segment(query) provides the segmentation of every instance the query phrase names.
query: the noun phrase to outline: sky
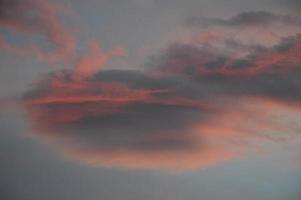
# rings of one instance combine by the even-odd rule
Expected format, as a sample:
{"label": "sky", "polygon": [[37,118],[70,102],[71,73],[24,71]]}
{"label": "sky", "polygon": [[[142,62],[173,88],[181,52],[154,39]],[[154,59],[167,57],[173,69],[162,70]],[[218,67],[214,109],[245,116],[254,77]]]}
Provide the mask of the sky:
{"label": "sky", "polygon": [[9,200],[142,200],[301,200],[301,18],[300,12],[301,4],[298,0],[184,0],[0,0],[0,199]]}

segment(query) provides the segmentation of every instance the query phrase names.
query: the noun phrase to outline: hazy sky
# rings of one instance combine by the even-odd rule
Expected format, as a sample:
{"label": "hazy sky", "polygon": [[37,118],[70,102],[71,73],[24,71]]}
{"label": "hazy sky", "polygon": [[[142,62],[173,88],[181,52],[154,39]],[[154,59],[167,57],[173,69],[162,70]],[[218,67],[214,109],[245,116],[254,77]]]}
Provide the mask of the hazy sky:
{"label": "hazy sky", "polygon": [[296,0],[184,0],[0,0],[0,199],[11,200],[182,200],[301,200],[301,28],[300,2]]}

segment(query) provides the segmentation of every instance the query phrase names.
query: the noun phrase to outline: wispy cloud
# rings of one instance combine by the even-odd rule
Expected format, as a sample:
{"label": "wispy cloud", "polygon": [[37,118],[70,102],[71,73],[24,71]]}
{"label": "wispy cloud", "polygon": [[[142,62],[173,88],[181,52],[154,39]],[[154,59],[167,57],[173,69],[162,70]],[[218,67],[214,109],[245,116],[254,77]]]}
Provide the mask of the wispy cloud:
{"label": "wispy cloud", "polygon": [[[36,34],[40,35],[50,42],[55,46],[55,50],[46,52],[36,45],[30,44],[30,48],[26,48],[29,52],[37,55],[41,59],[53,61],[59,59],[70,56],[74,53],[75,47],[75,43],[74,38],[70,31],[61,21],[58,16],[59,11],[63,8],[58,5],[53,3],[50,1],[28,0],[23,1],[15,0],[2,0],[0,3],[0,26],[5,29],[12,31],[16,31],[25,33],[30,34]],[[15,50],[19,47],[14,46]]]}
{"label": "wispy cloud", "polygon": [[122,48],[115,48],[111,50],[108,52],[103,52],[103,51],[97,41],[91,41],[89,45],[90,50],[89,54],[81,56],[77,65],[75,71],[74,78],[78,79],[88,77],[99,71],[111,58],[121,56],[125,56],[126,54],[125,50]]}

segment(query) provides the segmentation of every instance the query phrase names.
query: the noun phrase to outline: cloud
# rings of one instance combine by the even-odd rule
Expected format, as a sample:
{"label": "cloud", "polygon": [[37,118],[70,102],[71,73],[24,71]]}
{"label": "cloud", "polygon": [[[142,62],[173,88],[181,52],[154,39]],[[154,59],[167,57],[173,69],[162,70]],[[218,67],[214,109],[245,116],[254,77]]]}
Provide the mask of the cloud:
{"label": "cloud", "polygon": [[29,0],[22,1],[16,0],[1,0],[0,5],[0,26],[8,30],[12,31],[16,31],[24,33],[34,34],[38,34],[44,37],[55,46],[56,49],[55,52],[46,52],[40,48],[36,46],[30,46],[30,50],[34,53],[41,59],[51,60],[55,60],[69,56],[73,53],[75,46],[74,38],[67,28],[62,24],[58,16],[58,11],[62,8],[55,4],[49,1]]}
{"label": "cloud", "polygon": [[[24,98],[24,102],[29,110],[32,117],[36,123],[37,132],[43,137],[50,138],[71,157],[75,157],[99,165],[108,165],[128,167],[159,168],[192,168],[210,165],[232,156],[231,152],[224,151],[222,147],[214,148],[210,145],[206,145],[201,138],[195,139],[195,135],[188,130],[191,124],[198,123],[210,108],[199,101],[176,96],[175,88],[169,88],[169,80],[159,79],[156,84],[148,85],[156,79],[135,71],[105,71],[98,74],[92,79],[81,82],[71,79],[72,74],[65,72],[51,76],[49,80],[44,83],[42,87],[30,93]],[[102,78],[102,76],[107,78],[111,76],[115,78],[109,81]],[[184,160],[189,160],[190,162],[182,165]],[[138,76],[137,80],[130,78],[134,76]],[[203,159],[197,160],[200,155]],[[65,144],[60,144],[63,139]],[[118,76],[122,78],[118,81]]]}
{"label": "cloud", "polygon": [[101,48],[97,42],[95,41],[91,41],[89,45],[90,50],[89,54],[81,56],[75,70],[74,77],[76,79],[78,79],[88,77],[99,71],[112,57],[125,56],[125,50],[122,48],[115,48],[108,52],[103,52]]}
{"label": "cloud", "polygon": [[[277,82],[277,91],[267,86],[256,77],[249,79],[230,79],[226,78],[192,79],[176,76],[157,77],[146,73],[133,70],[103,70],[86,79],[80,81],[72,79],[72,71],[63,71],[52,74],[34,90],[24,96],[23,102],[28,110],[35,129],[34,133],[52,143],[62,150],[66,156],[94,165],[133,168],[184,170],[205,168],[227,160],[237,158],[250,151],[254,151],[261,146],[256,144],[256,140],[264,140],[277,142],[297,137],[301,127],[297,125],[301,115],[301,106],[294,90],[288,91],[281,87],[285,82]],[[263,79],[274,83],[272,75],[266,75]],[[288,76],[286,82],[296,81]]]}
{"label": "cloud", "polygon": [[[278,14],[270,12],[264,11],[250,11],[248,12],[243,12],[226,19],[222,18],[209,18],[200,16],[196,16],[188,17],[185,22],[187,28],[192,30],[197,33],[195,38],[203,38],[210,33],[210,35],[219,35],[219,39],[219,43],[227,40],[234,40],[246,45],[258,45],[268,47],[278,44],[282,39],[296,34],[301,33],[300,24],[301,24],[301,20],[298,16]],[[195,41],[199,43],[205,43],[201,40],[202,41]],[[217,41],[212,41],[215,43]]]}
{"label": "cloud", "polygon": [[299,25],[301,24],[301,20],[299,18],[286,15],[275,14],[270,12],[264,11],[253,11],[249,12],[243,12],[228,19],[213,18],[199,17],[189,17],[186,21],[187,25],[198,26],[215,26],[236,27],[241,28],[239,27],[261,26],[270,26],[276,23],[287,24],[295,25]]}
{"label": "cloud", "polygon": [[169,46],[165,52],[157,57],[150,65],[160,73],[186,74],[198,77],[207,76],[216,76],[220,75],[225,76],[249,77],[261,74],[278,73],[282,73],[298,67],[300,66],[301,49],[301,37],[299,33],[298,35],[285,38],[278,44],[270,48],[261,47],[253,48],[251,52],[247,56],[237,58],[234,56],[225,54],[224,52],[220,52],[218,49],[205,46],[200,46],[193,44],[176,44]]}
{"label": "cloud", "polygon": [[[124,51],[119,48],[104,52],[97,42],[91,42],[89,53],[80,57],[74,68],[48,74],[35,87],[24,95],[22,102],[27,109],[36,135],[58,147],[67,156],[95,165],[117,167],[183,170],[204,168],[231,159],[237,158],[260,148],[265,149],[259,144],[267,141],[280,142],[299,137],[301,128],[298,123],[301,117],[301,84],[300,80],[301,70],[301,34],[280,38],[276,45],[270,46],[245,44],[238,40],[226,38],[224,32],[210,31],[200,37],[194,38],[188,42],[177,42],[162,50],[145,64],[142,70],[110,70],[102,68],[110,58],[123,55]],[[266,23],[272,23],[276,20],[287,23],[293,23],[291,18],[261,12],[238,15],[227,22],[232,26],[256,24],[261,18]],[[247,52],[240,55],[242,50]]]}

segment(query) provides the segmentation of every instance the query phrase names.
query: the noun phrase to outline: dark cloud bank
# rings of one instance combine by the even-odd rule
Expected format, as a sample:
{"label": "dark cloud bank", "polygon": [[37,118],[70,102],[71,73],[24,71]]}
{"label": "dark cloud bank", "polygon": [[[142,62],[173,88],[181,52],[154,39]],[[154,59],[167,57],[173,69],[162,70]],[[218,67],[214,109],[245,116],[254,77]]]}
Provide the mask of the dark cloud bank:
{"label": "dark cloud bank", "polygon": [[270,26],[276,23],[279,23],[287,25],[300,25],[301,23],[301,22],[300,18],[286,15],[275,14],[270,12],[262,11],[253,12],[249,11],[251,12],[244,12],[234,16],[228,19],[213,18],[199,17],[190,17],[186,19],[186,21],[187,25],[194,26],[224,26],[240,28],[242,27],[259,26]]}

